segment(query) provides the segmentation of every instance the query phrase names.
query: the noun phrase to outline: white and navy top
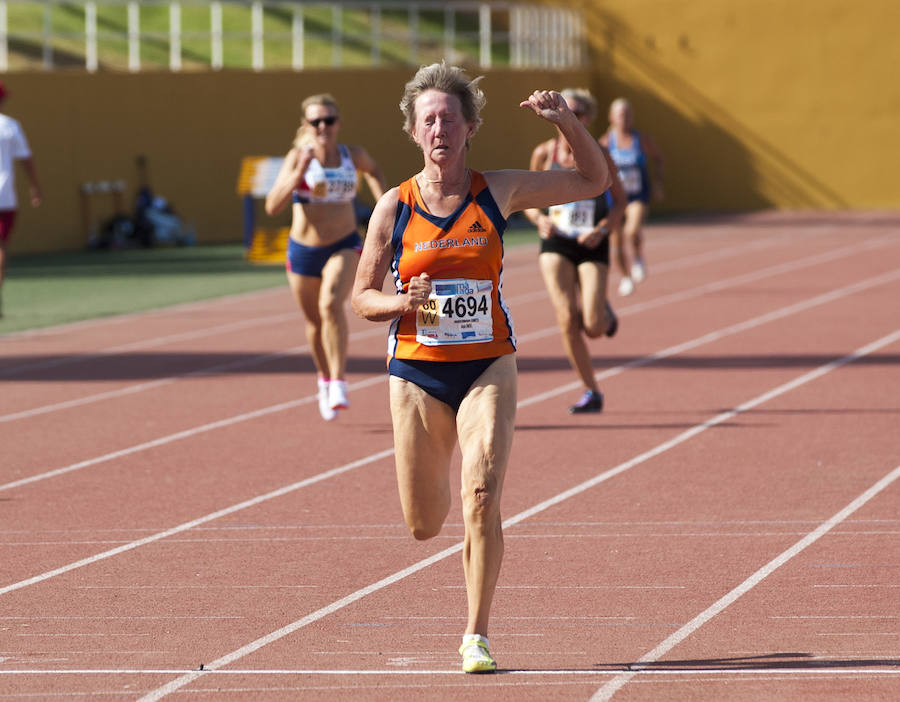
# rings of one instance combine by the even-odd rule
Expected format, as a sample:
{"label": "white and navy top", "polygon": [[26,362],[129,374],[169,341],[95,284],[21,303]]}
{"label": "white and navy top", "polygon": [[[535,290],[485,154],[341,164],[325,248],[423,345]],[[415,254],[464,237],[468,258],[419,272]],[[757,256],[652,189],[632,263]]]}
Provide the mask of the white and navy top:
{"label": "white and navy top", "polygon": [[310,203],[351,202],[356,195],[358,182],[356,169],[352,160],[349,149],[341,143],[338,147],[341,155],[341,164],[334,168],[326,168],[314,157],[309,164],[300,187],[294,190],[292,198],[293,202],[305,204]]}

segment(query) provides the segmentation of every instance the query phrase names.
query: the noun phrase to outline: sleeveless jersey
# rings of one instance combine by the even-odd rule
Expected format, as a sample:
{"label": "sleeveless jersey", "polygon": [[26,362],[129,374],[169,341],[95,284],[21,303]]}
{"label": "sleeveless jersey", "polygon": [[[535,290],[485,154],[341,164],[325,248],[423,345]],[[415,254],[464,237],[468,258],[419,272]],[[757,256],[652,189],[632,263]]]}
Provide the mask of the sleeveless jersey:
{"label": "sleeveless jersey", "polygon": [[416,311],[393,320],[389,329],[388,356],[403,359],[434,361],[464,361],[496,357],[515,352],[515,336],[511,316],[502,296],[503,232],[507,225],[480,172],[470,171],[471,185],[464,202],[448,217],[438,217],[428,212],[414,177],[401,184],[392,238],[393,256],[391,267],[398,295],[405,290],[412,276],[426,273],[431,277],[433,287],[430,299]]}
{"label": "sleeveless jersey", "polygon": [[[600,195],[594,198],[551,206],[548,210],[548,214],[554,225],[565,237],[575,239],[581,234],[591,232],[594,228],[609,212],[608,190]],[[563,168],[556,160],[557,145],[555,145],[553,159],[550,170],[558,170]]]}
{"label": "sleeveless jersey", "polygon": [[616,133],[610,130],[609,135],[609,149],[610,155],[617,168],[626,193],[630,199],[638,198],[644,200],[649,200],[649,180],[646,155],[642,148],[638,131],[633,133],[633,145],[629,148],[625,149],[618,147]]}
{"label": "sleeveless jersey", "polygon": [[293,191],[293,203],[351,202],[357,193],[357,174],[349,150],[344,144],[338,146],[341,157],[341,164],[335,168],[326,168],[314,157],[307,168],[301,187]]}

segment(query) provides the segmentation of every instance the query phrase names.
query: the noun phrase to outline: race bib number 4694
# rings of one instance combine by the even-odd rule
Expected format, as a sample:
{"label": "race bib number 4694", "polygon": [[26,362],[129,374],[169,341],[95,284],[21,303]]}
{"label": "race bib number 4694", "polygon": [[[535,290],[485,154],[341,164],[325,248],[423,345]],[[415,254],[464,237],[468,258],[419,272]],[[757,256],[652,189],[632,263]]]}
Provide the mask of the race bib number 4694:
{"label": "race bib number 4694", "polygon": [[433,288],[428,300],[420,306],[416,314],[416,341],[424,345],[433,346],[449,344],[476,343],[488,342],[493,339],[493,327],[491,311],[492,280],[449,279],[433,281]]}

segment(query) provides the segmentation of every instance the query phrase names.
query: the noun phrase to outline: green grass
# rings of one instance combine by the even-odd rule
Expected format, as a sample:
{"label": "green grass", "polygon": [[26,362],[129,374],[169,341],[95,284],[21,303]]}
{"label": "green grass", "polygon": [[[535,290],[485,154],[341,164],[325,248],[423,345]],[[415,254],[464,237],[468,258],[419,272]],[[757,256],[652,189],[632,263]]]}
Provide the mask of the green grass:
{"label": "green grass", "polygon": [[[43,59],[42,38],[46,25],[53,32],[54,66],[84,66],[84,2],[58,2],[45,7],[44,3],[13,0],[8,4],[8,25],[10,32],[9,60],[11,69],[39,68]],[[411,54],[408,36],[409,15],[406,10],[383,10],[381,15],[380,65],[409,65],[437,60],[443,56],[444,11],[421,11],[418,22],[419,43],[415,55]],[[97,4],[98,57],[102,69],[126,70],[128,66],[127,9],[125,4]],[[141,62],[143,70],[167,69],[169,60],[169,3],[140,3]],[[211,60],[209,4],[183,2],[181,12],[182,44],[182,64],[185,69],[207,68]],[[223,3],[223,63],[226,68],[252,68],[251,15],[250,3]],[[333,17],[331,6],[324,2],[304,7],[305,48],[304,61],[306,67],[324,67],[333,65],[332,25]],[[264,6],[264,64],[269,69],[288,68],[292,65],[292,9],[288,6]],[[339,61],[342,66],[372,66],[371,17],[368,8],[348,8],[342,11],[343,38]],[[458,64],[478,61],[478,16],[472,12],[456,12],[455,16],[456,36],[454,47]],[[508,47],[495,46],[495,62],[508,62]]]}
{"label": "green grass", "polygon": [[[72,322],[163,307],[182,303],[281,286],[287,288],[283,264],[262,265],[246,262],[242,244],[191,247],[73,252],[11,257],[2,291],[3,316],[0,320],[0,335]],[[504,236],[505,247],[536,241],[535,230],[514,222]]]}
{"label": "green grass", "polygon": [[244,258],[244,248],[239,244],[163,249],[77,252],[11,258],[2,292],[3,316],[0,320],[0,334],[161,307],[192,301],[285,285],[284,266],[250,264]]}

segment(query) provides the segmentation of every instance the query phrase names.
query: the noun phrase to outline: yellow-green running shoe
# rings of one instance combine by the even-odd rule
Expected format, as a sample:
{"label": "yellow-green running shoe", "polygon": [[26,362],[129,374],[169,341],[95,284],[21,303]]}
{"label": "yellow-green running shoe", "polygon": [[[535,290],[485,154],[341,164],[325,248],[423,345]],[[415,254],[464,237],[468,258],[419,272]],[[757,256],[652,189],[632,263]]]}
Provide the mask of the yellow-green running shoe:
{"label": "yellow-green running shoe", "polygon": [[476,634],[463,636],[463,642],[459,649],[459,653],[463,656],[462,668],[465,673],[485,673],[494,672],[497,666],[489,651],[489,643],[487,638]]}

